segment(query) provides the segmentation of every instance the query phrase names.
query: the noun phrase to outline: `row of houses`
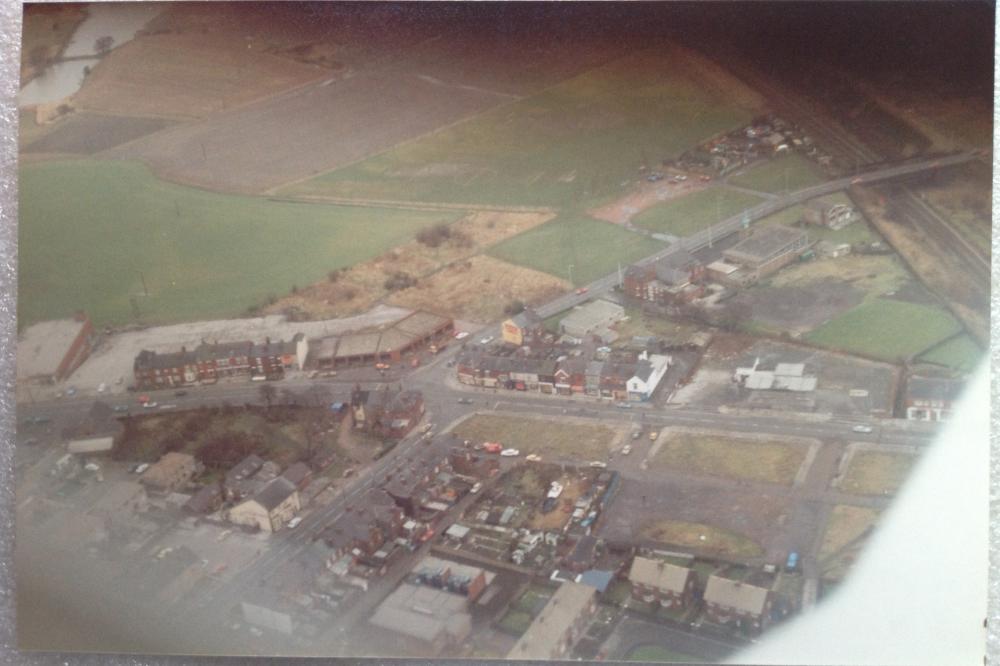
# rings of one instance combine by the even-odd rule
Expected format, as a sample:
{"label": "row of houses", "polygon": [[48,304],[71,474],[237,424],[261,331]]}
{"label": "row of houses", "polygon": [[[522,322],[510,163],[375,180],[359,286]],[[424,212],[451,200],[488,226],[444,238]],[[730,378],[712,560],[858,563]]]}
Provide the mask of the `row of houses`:
{"label": "row of houses", "polygon": [[568,357],[561,360],[519,356],[512,357],[474,351],[461,354],[456,361],[457,377],[460,383],[474,386],[565,395],[582,394],[618,400],[644,401],[650,398],[672,363],[671,357],[666,355],[642,353],[635,362],[617,362],[609,360],[591,360],[581,357]]}
{"label": "row of houses", "polygon": [[143,349],[134,360],[133,370],[136,387],[140,389],[152,389],[190,385],[196,383],[213,383],[222,378],[238,376],[262,377],[270,379],[281,378],[286,370],[304,368],[308,354],[310,344],[303,334],[298,333],[289,341],[272,341],[269,337],[262,343],[244,341],[219,343],[203,341],[192,351],[183,346],[179,352],[159,353]]}

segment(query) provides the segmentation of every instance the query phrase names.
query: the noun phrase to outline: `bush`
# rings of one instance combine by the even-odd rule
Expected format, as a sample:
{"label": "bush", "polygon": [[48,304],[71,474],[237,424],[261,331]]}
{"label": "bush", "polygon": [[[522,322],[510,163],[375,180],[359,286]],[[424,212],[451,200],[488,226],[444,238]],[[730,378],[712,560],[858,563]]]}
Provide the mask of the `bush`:
{"label": "bush", "polygon": [[525,310],[525,304],[521,300],[515,299],[505,305],[504,310],[504,314],[511,316],[519,314]]}
{"label": "bush", "polygon": [[384,288],[389,291],[393,291],[402,290],[414,286],[417,280],[407,273],[402,271],[396,271],[384,283]]}
{"label": "bush", "polygon": [[419,242],[431,248],[437,248],[451,237],[451,229],[445,224],[439,224],[432,227],[421,230],[416,237]]}

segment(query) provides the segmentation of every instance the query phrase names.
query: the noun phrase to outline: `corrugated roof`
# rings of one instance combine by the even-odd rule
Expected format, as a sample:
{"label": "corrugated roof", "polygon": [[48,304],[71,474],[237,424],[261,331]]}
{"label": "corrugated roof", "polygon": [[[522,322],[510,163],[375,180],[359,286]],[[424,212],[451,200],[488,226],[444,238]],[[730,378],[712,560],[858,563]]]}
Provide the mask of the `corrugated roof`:
{"label": "corrugated roof", "polygon": [[691,574],[691,569],[679,566],[658,560],[637,556],[634,560],[628,576],[632,582],[680,594],[684,591],[688,579]]}
{"label": "corrugated roof", "polygon": [[347,335],[342,337],[338,346],[336,354],[336,358],[345,358],[358,356],[373,355],[377,352],[381,334],[377,332],[361,333]]}
{"label": "corrugated roof", "polygon": [[395,323],[392,327],[412,338],[422,338],[432,334],[446,326],[449,321],[448,318],[440,316],[424,311],[416,311]]}
{"label": "corrugated roof", "polygon": [[769,590],[748,584],[728,579],[715,575],[711,575],[708,580],[704,595],[704,600],[724,607],[756,615],[762,615]]}

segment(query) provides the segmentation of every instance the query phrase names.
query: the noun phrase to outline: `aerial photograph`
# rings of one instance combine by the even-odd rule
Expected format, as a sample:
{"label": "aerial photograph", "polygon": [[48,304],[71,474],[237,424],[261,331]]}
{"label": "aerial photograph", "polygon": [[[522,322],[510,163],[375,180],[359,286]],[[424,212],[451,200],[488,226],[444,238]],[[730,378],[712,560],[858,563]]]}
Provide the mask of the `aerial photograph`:
{"label": "aerial photograph", "polygon": [[945,427],[989,348],[994,18],[993,3],[687,3],[97,2],[24,4],[19,87],[15,506],[16,646],[23,651],[155,654],[718,663],[772,637],[847,588],[912,472]]}

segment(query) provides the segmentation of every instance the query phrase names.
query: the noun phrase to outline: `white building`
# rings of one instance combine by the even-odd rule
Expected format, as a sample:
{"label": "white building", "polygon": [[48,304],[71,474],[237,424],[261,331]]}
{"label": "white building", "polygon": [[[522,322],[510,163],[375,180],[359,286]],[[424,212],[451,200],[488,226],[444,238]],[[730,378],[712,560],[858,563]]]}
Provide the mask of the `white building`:
{"label": "white building", "polygon": [[646,357],[645,351],[637,365],[635,374],[626,383],[629,400],[638,401],[644,401],[650,398],[665,375],[671,364],[672,360],[670,356],[653,354]]}

